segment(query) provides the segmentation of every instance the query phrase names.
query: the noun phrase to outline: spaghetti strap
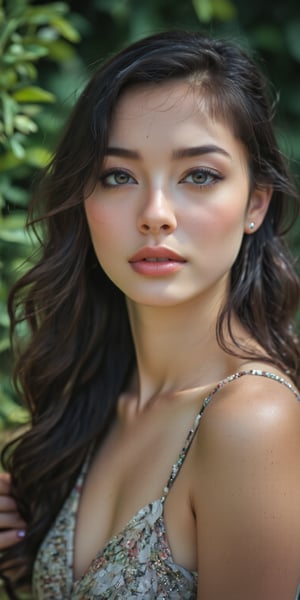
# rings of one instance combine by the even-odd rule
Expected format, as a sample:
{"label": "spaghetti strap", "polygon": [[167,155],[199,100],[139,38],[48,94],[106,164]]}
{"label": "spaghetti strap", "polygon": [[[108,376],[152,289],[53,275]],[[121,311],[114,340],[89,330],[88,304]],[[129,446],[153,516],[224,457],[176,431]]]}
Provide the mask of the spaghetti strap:
{"label": "spaghetti strap", "polygon": [[224,388],[228,384],[246,375],[259,376],[265,377],[281,384],[288,388],[296,398],[296,400],[300,402],[300,395],[298,390],[289,382],[282,377],[274,373],[265,370],[251,369],[249,370],[241,370],[227,377],[219,382],[205,398],[203,402],[200,410],[196,416],[192,427],[189,431],[182,449],[176,462],[173,466],[167,483],[163,490],[162,502],[164,502],[172,486],[180,471],[199,426],[200,421],[207,406],[218,391]]}
{"label": "spaghetti strap", "polygon": [[[80,495],[91,456],[91,451],[88,453],[75,487],[58,515],[54,524],[50,529],[39,550],[35,561],[33,577],[34,596],[50,600],[57,598],[71,599],[90,598],[92,589],[97,591],[95,598],[119,598],[136,597],[158,598],[157,590],[161,590],[159,598],[182,598],[191,600],[196,598],[198,575],[196,571],[190,571],[174,562],[172,551],[168,542],[168,536],[164,516],[164,502],[170,489],[179,473],[197,430],[205,409],[216,393],[228,383],[244,375],[262,375],[279,382],[284,385],[300,400],[299,394],[290,383],[272,373],[253,370],[239,372],[219,382],[205,398],[190,430],[177,461],[173,467],[167,485],[164,489],[164,496],[154,500],[138,510],[119,533],[112,537],[96,555],[84,575],[75,581],[74,576],[74,538]],[[128,579],[123,578],[123,574],[128,574]],[[149,588],[145,588],[145,583],[149,582]]]}

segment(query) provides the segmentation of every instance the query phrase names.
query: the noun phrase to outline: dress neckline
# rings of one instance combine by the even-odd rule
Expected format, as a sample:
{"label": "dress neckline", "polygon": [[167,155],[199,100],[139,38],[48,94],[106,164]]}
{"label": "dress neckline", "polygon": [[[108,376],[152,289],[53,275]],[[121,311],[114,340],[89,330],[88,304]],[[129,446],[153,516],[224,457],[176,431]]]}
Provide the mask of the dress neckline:
{"label": "dress neckline", "polygon": [[95,556],[86,570],[80,577],[76,578],[74,576],[75,534],[75,528],[81,495],[82,490],[91,460],[91,452],[85,461],[76,483],[75,488],[75,494],[73,508],[74,524],[70,538],[69,553],[70,577],[72,589],[76,588],[89,572],[95,562],[100,560],[106,553],[110,545],[118,539],[124,537],[126,531],[143,517],[148,509],[159,503],[161,504],[161,513],[158,518],[160,518],[163,529],[168,557],[174,565],[191,576],[197,576],[197,572],[188,570],[175,562],[169,542],[164,519],[164,506],[166,498],[179,474],[197,431],[202,417],[207,406],[218,391],[222,389],[229,383],[246,375],[258,376],[262,376],[278,382],[288,388],[294,395],[299,402],[300,400],[300,395],[298,391],[292,384],[282,377],[270,371],[257,369],[249,369],[236,372],[219,381],[205,397],[202,403],[200,411],[195,416],[192,427],[187,434],[184,444],[179,454],[177,461],[173,464],[167,484],[163,487],[163,492],[160,498],[155,499],[138,509],[121,530],[112,536],[104,545],[102,549]]}

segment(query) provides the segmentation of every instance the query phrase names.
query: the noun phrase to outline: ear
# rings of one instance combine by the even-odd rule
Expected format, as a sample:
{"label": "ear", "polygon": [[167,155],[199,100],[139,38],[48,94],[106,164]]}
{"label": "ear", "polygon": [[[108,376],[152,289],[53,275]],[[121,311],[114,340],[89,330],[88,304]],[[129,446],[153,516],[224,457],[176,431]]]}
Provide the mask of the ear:
{"label": "ear", "polygon": [[250,234],[255,232],[261,225],[267,212],[269,206],[273,191],[272,187],[267,187],[261,188],[256,187],[251,193],[248,204],[245,217],[245,224],[244,229],[245,233]]}

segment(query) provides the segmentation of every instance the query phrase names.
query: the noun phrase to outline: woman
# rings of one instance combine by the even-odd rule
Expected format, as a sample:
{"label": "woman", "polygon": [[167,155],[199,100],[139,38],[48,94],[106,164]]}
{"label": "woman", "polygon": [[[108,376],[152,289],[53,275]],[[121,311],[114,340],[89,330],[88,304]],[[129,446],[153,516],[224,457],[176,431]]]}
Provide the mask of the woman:
{"label": "woman", "polygon": [[299,301],[299,283],[283,240],[294,191],[275,140],[265,82],[245,53],[225,42],[208,39],[196,33],[168,32],[141,40],[107,62],[96,73],[79,100],[34,205],[31,217],[44,225],[40,260],[11,291],[10,308],[13,332],[26,320],[32,339],[20,349],[16,376],[32,416],[32,427],[4,455],[4,468],[11,473],[12,492],[26,526],[26,536],[2,553],[3,574],[17,567],[16,586],[33,581],[34,598],[122,598],[266,600],[293,600],[300,577],[300,453],[299,346],[292,321]]}

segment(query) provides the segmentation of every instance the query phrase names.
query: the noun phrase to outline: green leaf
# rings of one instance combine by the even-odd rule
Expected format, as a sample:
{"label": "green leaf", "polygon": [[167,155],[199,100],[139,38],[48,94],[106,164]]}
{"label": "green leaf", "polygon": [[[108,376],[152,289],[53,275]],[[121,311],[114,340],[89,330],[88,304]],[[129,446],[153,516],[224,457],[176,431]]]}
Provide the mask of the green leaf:
{"label": "green leaf", "polygon": [[14,123],[15,129],[26,135],[32,133],[36,132],[38,129],[37,124],[31,119],[25,115],[20,114],[15,116]]}
{"label": "green leaf", "polygon": [[48,58],[56,62],[63,62],[71,60],[75,56],[75,52],[73,47],[67,42],[63,40],[59,39],[49,40],[45,43],[48,49]]}
{"label": "green leaf", "polygon": [[28,234],[25,229],[21,229],[12,231],[8,229],[1,228],[0,235],[0,240],[11,243],[20,244],[31,244],[32,243],[30,239]]}
{"label": "green leaf", "polygon": [[37,24],[39,25],[49,21],[50,18],[58,14],[64,15],[69,11],[69,7],[67,3],[61,2],[54,2],[50,4],[46,4],[42,6],[32,6],[28,7],[24,13],[24,19],[31,24]]}
{"label": "green leaf", "polygon": [[0,173],[4,173],[13,170],[21,165],[28,165],[35,168],[43,168],[48,165],[52,157],[52,153],[48,149],[43,146],[30,146],[32,147],[23,148],[24,151],[21,157],[17,156],[13,151],[8,151],[4,154],[0,156]]}
{"label": "green leaf", "polygon": [[7,90],[15,85],[17,81],[17,76],[15,70],[10,68],[3,68],[0,72],[0,87],[5,89]]}
{"label": "green leaf", "polygon": [[10,145],[13,152],[17,158],[22,159],[25,157],[25,149],[24,147],[17,138],[16,136],[10,138]]}
{"label": "green leaf", "polygon": [[15,54],[11,52],[8,52],[4,54],[2,59],[4,63],[9,65],[14,64],[23,63],[26,61],[35,61],[47,55],[49,51],[44,46],[32,45],[27,47],[25,51],[25,48],[21,54]]}
{"label": "green leaf", "polygon": [[12,151],[8,151],[4,154],[0,156],[0,173],[3,172],[9,171],[15,168],[21,164],[21,159],[16,156]]}
{"label": "green leaf", "polygon": [[23,54],[24,50],[24,48],[22,44],[20,43],[13,43],[9,45],[8,51],[11,53],[17,56],[21,56]]}
{"label": "green leaf", "polygon": [[22,114],[25,114],[30,117],[34,117],[35,116],[41,112],[42,108],[40,105],[34,104],[28,104],[22,103]]}
{"label": "green leaf", "polygon": [[76,43],[80,41],[80,35],[78,31],[66,20],[61,17],[56,16],[51,18],[50,22],[53,27],[66,39],[71,42]]}
{"label": "green leaf", "polygon": [[212,19],[213,13],[213,7],[212,0],[192,0],[193,5],[198,18],[200,22],[208,22]]}
{"label": "green leaf", "polygon": [[9,325],[9,319],[6,307],[4,303],[2,303],[4,302],[0,303],[0,325],[5,328],[7,328]]}
{"label": "green leaf", "polygon": [[[115,19],[119,20],[123,20],[127,18],[130,14],[131,8],[128,1],[120,0],[95,0],[95,6],[99,11],[106,12],[111,15]],[[141,8],[141,5],[138,7]],[[136,17],[136,11],[135,14]]]}
{"label": "green leaf", "polygon": [[39,168],[43,168],[48,165],[52,157],[51,152],[44,147],[39,146],[35,146],[27,149],[26,154],[26,162],[31,166]]}
{"label": "green leaf", "polygon": [[13,230],[26,227],[25,226],[25,221],[26,221],[24,213],[20,212],[16,213],[15,212],[5,217],[0,219],[0,231],[5,228],[7,230],[13,231]]}
{"label": "green leaf", "polygon": [[12,136],[14,129],[14,118],[17,111],[17,103],[13,100],[11,96],[5,92],[1,92],[1,97],[3,109],[3,116],[4,130],[7,136]]}
{"label": "green leaf", "polygon": [[236,16],[237,12],[236,8],[231,1],[232,0],[213,0],[213,17],[220,19],[221,21],[225,21],[232,20]]}
{"label": "green leaf", "polygon": [[20,77],[25,79],[28,78],[32,80],[36,79],[38,74],[37,70],[34,64],[30,63],[18,63],[15,67],[17,73]]}
{"label": "green leaf", "polygon": [[[23,188],[13,185],[11,178],[6,176],[2,176],[0,183],[0,191],[3,196],[9,201],[19,205],[26,206],[28,201],[28,191]],[[5,222],[6,226],[10,217],[5,217]]]}
{"label": "green leaf", "polygon": [[6,425],[19,424],[25,424],[28,420],[28,411],[23,407],[14,402],[13,399],[5,388],[2,385],[0,388],[0,414],[2,418],[2,424],[4,419]]}
{"label": "green leaf", "polygon": [[51,93],[39,87],[35,86],[29,86],[21,88],[12,94],[13,99],[19,102],[55,102],[55,96]]}
{"label": "green leaf", "polygon": [[7,22],[4,22],[4,26],[0,32],[0,50],[4,47],[7,42],[11,37],[13,33],[18,27],[20,23],[20,19],[18,19],[10,17],[10,18],[5,21]]}
{"label": "green leaf", "polygon": [[10,341],[8,336],[0,340],[0,354],[8,349],[9,349],[10,345]]}

